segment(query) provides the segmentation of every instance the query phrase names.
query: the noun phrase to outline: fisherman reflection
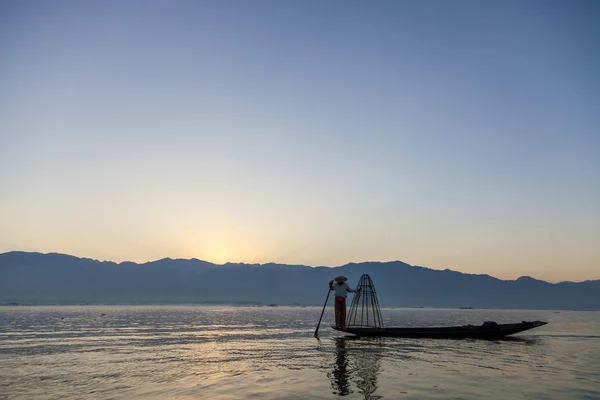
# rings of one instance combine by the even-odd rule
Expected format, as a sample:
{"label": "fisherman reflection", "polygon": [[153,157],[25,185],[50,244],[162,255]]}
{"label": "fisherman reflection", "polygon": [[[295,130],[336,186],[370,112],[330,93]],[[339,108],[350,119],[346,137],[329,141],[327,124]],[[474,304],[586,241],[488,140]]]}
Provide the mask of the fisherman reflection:
{"label": "fisherman reflection", "polygon": [[346,338],[335,338],[335,342],[336,350],[335,349],[336,358],[333,370],[331,375],[332,379],[332,386],[334,389],[333,393],[343,397],[351,393],[350,389],[347,354],[346,349]]}
{"label": "fisherman reflection", "polygon": [[331,379],[331,383],[334,390],[333,394],[340,396],[344,396],[352,393],[351,383],[355,383],[359,393],[363,395],[365,400],[374,400],[381,399],[383,396],[376,395],[377,385],[377,378],[379,373],[382,345],[378,339],[354,339],[341,337],[343,338],[335,338],[335,363],[332,371],[329,375]]}

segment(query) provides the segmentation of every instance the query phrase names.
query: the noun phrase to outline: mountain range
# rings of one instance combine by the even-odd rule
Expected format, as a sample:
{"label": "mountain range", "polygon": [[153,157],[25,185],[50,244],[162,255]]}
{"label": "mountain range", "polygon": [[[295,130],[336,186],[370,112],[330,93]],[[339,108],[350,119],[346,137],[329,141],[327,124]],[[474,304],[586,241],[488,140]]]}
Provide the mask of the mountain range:
{"label": "mountain range", "polygon": [[337,267],[311,267],[302,265],[229,263],[220,265],[196,259],[164,259],[140,264],[132,262],[115,263],[54,253],[15,252],[0,253],[0,303],[39,304],[180,304],[185,303],[321,305],[327,293],[328,282],[337,275],[348,276],[350,286],[355,285],[363,273],[368,273],[374,282],[381,305],[397,307],[464,307],[487,308],[600,310],[600,280],[573,282],[550,283],[529,277],[522,277],[516,280],[501,280],[488,275],[467,274],[450,270],[436,270],[419,266],[412,266],[401,261],[352,263]]}

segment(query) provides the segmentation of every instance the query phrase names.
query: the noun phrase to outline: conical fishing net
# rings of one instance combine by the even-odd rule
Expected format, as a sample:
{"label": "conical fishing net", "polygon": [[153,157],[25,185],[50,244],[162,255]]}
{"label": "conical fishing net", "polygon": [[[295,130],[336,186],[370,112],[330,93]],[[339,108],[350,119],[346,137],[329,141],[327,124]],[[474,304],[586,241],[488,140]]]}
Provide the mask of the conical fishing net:
{"label": "conical fishing net", "polygon": [[363,274],[360,279],[357,287],[360,291],[355,293],[349,310],[347,322],[347,327],[373,328],[382,329],[384,326],[377,297],[373,283],[368,274]]}

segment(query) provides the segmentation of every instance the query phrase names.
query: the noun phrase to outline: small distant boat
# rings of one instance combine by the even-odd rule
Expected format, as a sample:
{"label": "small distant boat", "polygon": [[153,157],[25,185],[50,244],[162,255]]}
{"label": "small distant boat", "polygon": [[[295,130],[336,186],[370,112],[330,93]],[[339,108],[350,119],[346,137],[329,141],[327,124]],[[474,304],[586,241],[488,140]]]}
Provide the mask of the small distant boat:
{"label": "small distant boat", "polygon": [[[449,339],[478,338],[489,339],[500,338],[545,325],[548,322],[538,321],[523,321],[519,323],[499,324],[493,321],[487,321],[480,325],[468,325],[449,327],[420,327],[416,328],[384,327],[379,305],[373,282],[368,274],[363,274],[357,287],[361,290],[354,295],[348,314],[347,326],[343,328],[332,326],[335,330],[364,337],[392,337],[415,338],[445,338]],[[460,307],[464,309],[472,309],[472,307]]]}
{"label": "small distant boat", "polygon": [[473,309],[473,307],[468,306],[466,307],[461,307],[458,309]]}
{"label": "small distant boat", "polygon": [[344,328],[332,327],[336,330],[352,334],[363,337],[392,337],[415,338],[442,338],[451,339],[474,338],[482,338],[487,339],[500,338],[521,332],[547,324],[546,322],[538,321],[524,321],[520,323],[506,324],[499,324],[492,322],[487,322],[481,325],[468,325],[452,327],[434,327],[412,328],[390,328],[355,327],[351,326]]}

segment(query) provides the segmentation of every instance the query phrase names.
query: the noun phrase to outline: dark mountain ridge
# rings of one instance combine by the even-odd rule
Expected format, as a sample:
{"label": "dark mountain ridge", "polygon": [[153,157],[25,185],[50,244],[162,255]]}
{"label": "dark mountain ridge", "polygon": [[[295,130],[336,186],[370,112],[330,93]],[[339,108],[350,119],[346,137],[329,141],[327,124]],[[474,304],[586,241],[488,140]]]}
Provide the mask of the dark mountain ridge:
{"label": "dark mountain ridge", "polygon": [[503,280],[487,275],[467,274],[450,270],[436,270],[420,266],[412,266],[401,261],[352,263],[337,267],[312,267],[300,265],[227,263],[220,265],[196,259],[163,259],[145,263],[101,261],[55,253],[8,252],[0,255],[0,303],[43,304],[125,304],[188,303],[240,303],[321,304],[327,292],[327,284],[335,275],[346,275],[352,287],[363,273],[368,273],[373,279],[382,306],[415,307],[453,307],[600,310],[600,280],[580,282],[561,282],[555,284],[524,276],[514,280]]}

